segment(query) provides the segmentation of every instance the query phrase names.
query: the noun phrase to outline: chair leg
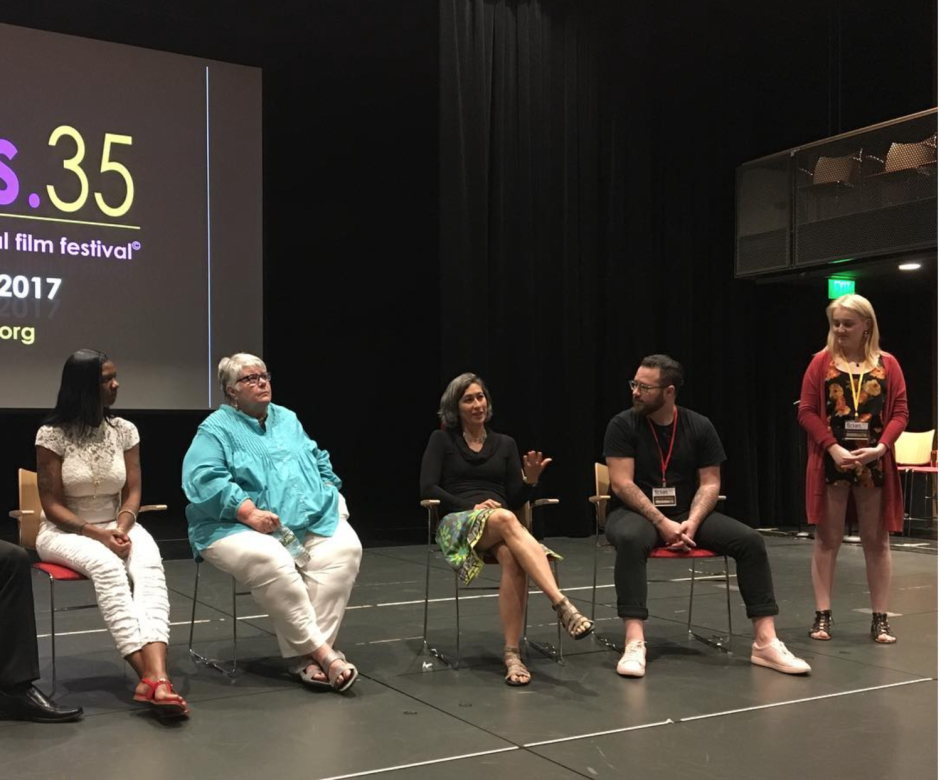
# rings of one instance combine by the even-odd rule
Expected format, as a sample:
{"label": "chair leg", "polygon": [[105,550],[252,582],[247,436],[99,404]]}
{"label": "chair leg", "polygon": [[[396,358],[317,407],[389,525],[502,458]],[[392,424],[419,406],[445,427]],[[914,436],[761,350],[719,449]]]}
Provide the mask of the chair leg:
{"label": "chair leg", "polygon": [[730,573],[728,557],[724,555],[725,572],[727,607],[728,633],[727,645],[731,646],[732,632],[731,596]]}
{"label": "chair leg", "polygon": [[428,653],[430,649],[428,645],[428,627],[429,609],[430,587],[430,578],[432,553],[430,538],[426,550],[426,567],[424,605],[423,627],[422,642],[423,652]]}
{"label": "chair leg", "polygon": [[[600,528],[596,522],[596,531],[594,547],[593,566],[592,596],[591,601],[591,612],[590,619],[595,623],[598,561],[600,542]],[[602,635],[596,628],[591,635],[590,640],[618,653],[623,653],[623,648],[615,642]],[[560,647],[561,647],[561,622],[559,625]]]}
{"label": "chair leg", "polygon": [[52,667],[52,690],[49,695],[52,699],[57,691],[57,672],[56,639],[55,614],[56,614],[54,596],[54,591],[55,579],[50,574],[49,579],[50,607],[51,645]]}
{"label": "chair leg", "polygon": [[[556,619],[558,656],[558,661],[560,664],[564,663],[562,639],[562,623]],[[561,591],[561,583],[558,571],[558,562],[553,558],[553,568],[557,584]]]}
{"label": "chair leg", "polygon": [[728,646],[731,641],[731,612],[730,579],[728,560],[725,555],[725,570],[727,605],[728,624],[729,632],[727,638],[714,636],[710,639],[692,631],[692,612],[696,572],[695,565],[695,559],[690,559],[690,570],[691,574],[689,608],[688,613],[688,636],[709,646],[722,651],[729,655],[733,655]]}
{"label": "chair leg", "polygon": [[461,632],[460,628],[459,583],[458,573],[454,573],[454,598],[455,610],[456,632],[456,658],[454,666],[456,670],[459,666],[462,658],[461,653],[460,642]]}
{"label": "chair leg", "polygon": [[595,618],[596,604],[597,577],[598,561],[598,553],[600,537],[600,531],[596,524],[596,532],[594,544],[593,567],[592,594],[590,619],[594,622]]}
{"label": "chair leg", "polygon": [[434,520],[429,512],[428,535],[426,553],[426,569],[422,644],[422,653],[430,655],[455,670],[459,668],[460,658],[460,637],[458,576],[455,572],[455,608],[457,643],[457,659],[453,661],[446,654],[435,647],[429,645],[428,638],[429,607],[430,597],[430,574],[434,550],[433,545],[432,530]]}
{"label": "chair leg", "polygon": [[221,664],[197,652],[193,647],[194,632],[198,591],[200,575],[200,565],[197,561],[195,575],[188,649],[190,656],[196,665],[200,664],[213,669],[234,680],[237,669],[237,639],[236,633],[237,629],[237,614],[235,610],[235,581],[233,577],[233,636],[236,642],[234,651],[235,656],[230,669]]}
{"label": "chair leg", "polygon": [[[524,624],[522,642],[529,647],[546,657],[561,665],[565,664],[564,663],[562,647],[561,622],[557,621],[558,631],[557,647],[547,643],[533,641],[528,638],[528,611],[529,579],[527,576],[526,581],[526,605],[524,611]],[[556,582],[560,589],[557,560],[552,558],[552,567]]]}
{"label": "chair leg", "polygon": [[238,635],[237,592],[237,582],[233,575],[231,579],[232,583],[232,614],[233,636],[233,657],[231,674],[234,675],[237,667],[238,653]]}
{"label": "chair leg", "polygon": [[192,602],[191,621],[189,635],[188,650],[191,656],[194,656],[193,644],[196,613],[196,608],[199,584],[200,564],[198,561],[196,564],[196,569],[194,587]]}

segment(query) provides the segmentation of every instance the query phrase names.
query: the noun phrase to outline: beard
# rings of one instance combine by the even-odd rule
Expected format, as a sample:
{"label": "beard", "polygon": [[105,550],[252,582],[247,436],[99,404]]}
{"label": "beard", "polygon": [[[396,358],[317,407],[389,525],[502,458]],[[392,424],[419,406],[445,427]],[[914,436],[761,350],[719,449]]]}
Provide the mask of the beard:
{"label": "beard", "polygon": [[658,411],[665,405],[666,400],[661,391],[655,399],[646,401],[642,398],[637,398],[633,400],[632,407],[634,411],[645,416],[649,416]]}

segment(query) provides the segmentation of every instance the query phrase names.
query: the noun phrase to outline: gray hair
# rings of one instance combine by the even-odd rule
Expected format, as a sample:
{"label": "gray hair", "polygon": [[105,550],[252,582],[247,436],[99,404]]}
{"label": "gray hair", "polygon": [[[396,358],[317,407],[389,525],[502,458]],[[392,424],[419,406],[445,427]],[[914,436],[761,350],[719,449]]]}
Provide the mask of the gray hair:
{"label": "gray hair", "polygon": [[250,366],[260,366],[264,372],[268,370],[262,359],[249,353],[237,353],[231,356],[222,358],[218,365],[218,379],[226,403],[231,404],[231,400],[227,393],[227,388],[236,384],[240,374],[243,369]]}
{"label": "gray hair", "polygon": [[456,377],[449,383],[441,397],[438,415],[445,427],[455,429],[460,427],[459,403],[469,386],[476,383],[480,386],[487,401],[487,410],[486,421],[491,420],[493,413],[493,407],[490,393],[481,377],[468,371]]}

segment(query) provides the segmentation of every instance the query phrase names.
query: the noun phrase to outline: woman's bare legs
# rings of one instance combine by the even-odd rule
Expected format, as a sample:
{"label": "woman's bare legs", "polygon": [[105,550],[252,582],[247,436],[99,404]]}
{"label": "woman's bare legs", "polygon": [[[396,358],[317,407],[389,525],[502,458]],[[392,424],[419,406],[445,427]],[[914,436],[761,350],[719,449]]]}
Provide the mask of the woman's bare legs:
{"label": "woman's bare legs", "polygon": [[523,526],[512,512],[504,509],[496,509],[489,515],[483,535],[475,547],[482,551],[490,551],[494,546],[503,543],[524,573],[528,574],[538,588],[543,591],[554,606],[564,598],[556,583],[542,546]]}
{"label": "woman's bare legs", "polygon": [[[528,576],[505,543],[499,543],[488,550],[501,565],[501,579],[499,595],[499,605],[500,619],[504,637],[504,648],[518,649],[524,626],[524,621],[528,592]],[[521,661],[517,661],[515,672],[511,677],[513,683],[524,684],[532,678],[524,666],[520,669]]]}
{"label": "woman's bare legs", "polygon": [[[877,489],[855,487],[854,494],[860,528],[860,535],[866,563],[867,580],[870,590],[871,606],[873,614],[883,614],[888,612],[889,593],[892,575],[892,564],[889,534],[884,525],[882,515],[882,489]],[[881,632],[876,639],[881,643],[895,643],[895,637],[892,633]]]}
{"label": "woman's bare legs", "polygon": [[837,558],[844,535],[846,510],[849,493],[849,485],[832,485],[826,487],[826,515],[823,521],[816,525],[814,549],[812,559],[812,577],[815,596],[816,610],[822,611],[831,609],[831,599],[835,576]]}

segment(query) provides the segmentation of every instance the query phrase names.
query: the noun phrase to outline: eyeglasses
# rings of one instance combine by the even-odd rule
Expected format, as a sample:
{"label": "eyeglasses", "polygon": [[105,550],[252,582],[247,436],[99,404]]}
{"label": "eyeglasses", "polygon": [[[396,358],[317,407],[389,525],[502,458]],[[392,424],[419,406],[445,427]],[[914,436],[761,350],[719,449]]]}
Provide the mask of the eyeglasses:
{"label": "eyeglasses", "polygon": [[237,383],[245,382],[252,386],[256,386],[261,380],[270,383],[272,378],[271,372],[266,372],[262,373],[258,373],[247,375],[236,380]]}
{"label": "eyeglasses", "polygon": [[643,393],[655,389],[662,389],[668,386],[654,386],[648,385],[638,382],[632,379],[629,383],[630,389],[633,391],[639,391]]}

